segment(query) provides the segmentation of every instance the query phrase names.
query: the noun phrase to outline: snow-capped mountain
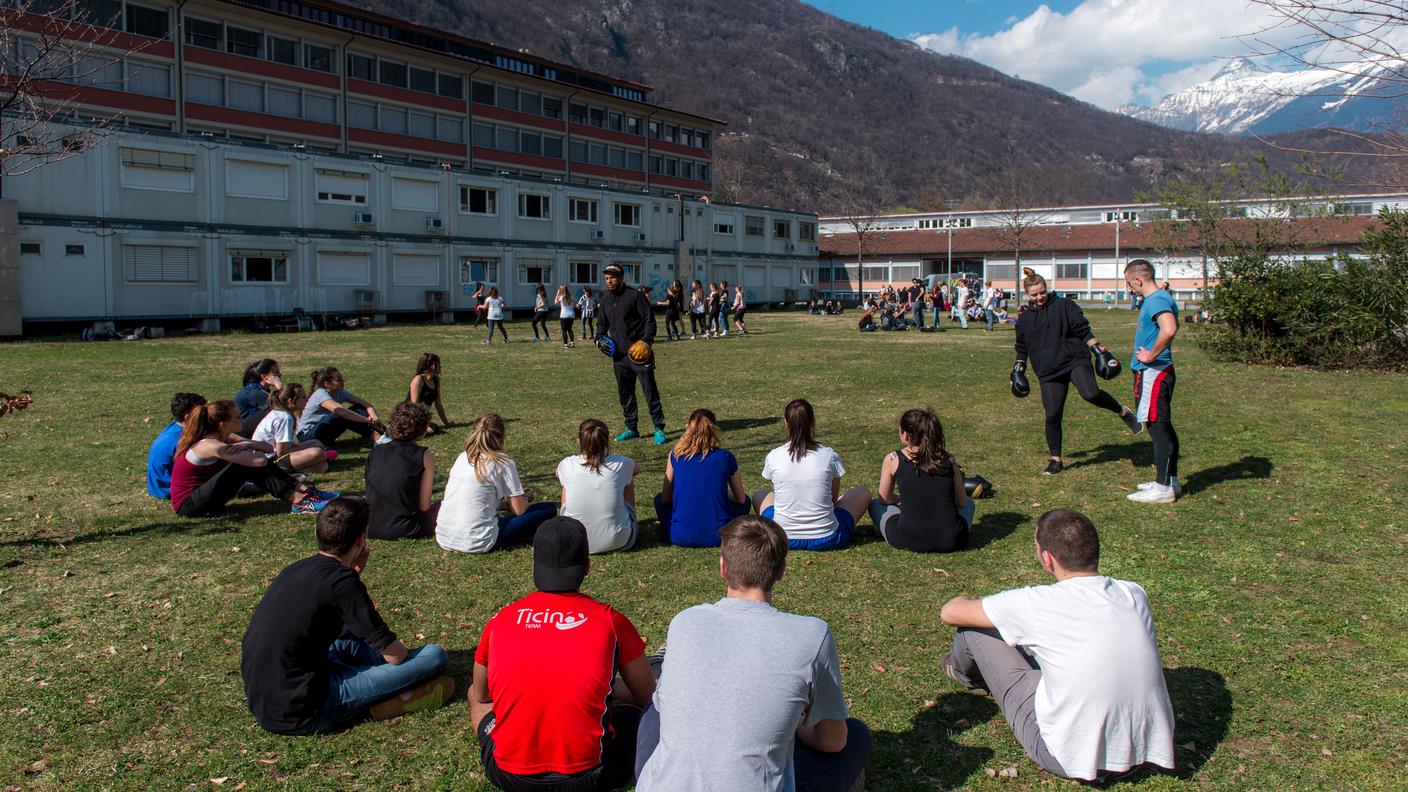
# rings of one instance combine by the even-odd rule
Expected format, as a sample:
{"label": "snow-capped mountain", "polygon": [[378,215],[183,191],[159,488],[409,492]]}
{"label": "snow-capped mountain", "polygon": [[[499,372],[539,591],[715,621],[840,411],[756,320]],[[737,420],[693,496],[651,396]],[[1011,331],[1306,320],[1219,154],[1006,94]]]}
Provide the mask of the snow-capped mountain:
{"label": "snow-capped mountain", "polygon": [[1117,112],[1157,124],[1187,131],[1269,134],[1318,127],[1336,127],[1367,131],[1395,121],[1402,124],[1403,101],[1381,97],[1386,88],[1379,77],[1387,70],[1382,64],[1368,61],[1336,69],[1325,68],[1278,72],[1244,57],[1232,59],[1208,81],[1168,96],[1151,108],[1130,104],[1117,108]]}

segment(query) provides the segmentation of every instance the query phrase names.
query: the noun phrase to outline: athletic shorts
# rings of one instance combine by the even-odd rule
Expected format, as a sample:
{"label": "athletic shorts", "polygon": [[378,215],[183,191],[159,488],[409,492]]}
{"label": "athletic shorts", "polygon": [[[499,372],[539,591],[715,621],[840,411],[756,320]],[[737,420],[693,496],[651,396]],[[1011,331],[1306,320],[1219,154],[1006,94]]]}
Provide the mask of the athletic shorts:
{"label": "athletic shorts", "polygon": [[739,309],[734,312],[734,322],[741,322],[745,319],[746,313],[746,309]]}
{"label": "athletic shorts", "polygon": [[[807,539],[794,539],[789,537],[788,544],[790,550],[810,550],[819,551],[841,549],[850,545],[855,528],[855,519],[848,511],[840,507],[835,507],[833,511],[837,520],[837,529],[830,535],[823,537]],[[769,506],[761,512],[761,516],[773,521],[775,512],[773,506]]]}
{"label": "athletic shorts", "polygon": [[1151,367],[1134,371],[1134,391],[1137,402],[1136,419],[1142,423],[1171,422],[1171,404],[1175,383],[1175,372],[1172,364],[1161,368]]}

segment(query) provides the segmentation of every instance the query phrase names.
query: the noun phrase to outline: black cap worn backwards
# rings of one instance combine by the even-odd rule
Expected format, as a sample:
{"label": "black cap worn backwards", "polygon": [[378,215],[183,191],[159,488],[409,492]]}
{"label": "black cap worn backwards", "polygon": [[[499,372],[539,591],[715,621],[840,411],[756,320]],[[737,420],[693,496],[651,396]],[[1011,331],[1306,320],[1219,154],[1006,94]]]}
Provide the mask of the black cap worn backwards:
{"label": "black cap worn backwards", "polygon": [[578,590],[587,573],[588,563],[588,540],[585,526],[579,521],[571,517],[557,516],[544,521],[538,528],[533,541],[534,564],[533,569],[534,584],[538,590],[548,592],[565,592]]}

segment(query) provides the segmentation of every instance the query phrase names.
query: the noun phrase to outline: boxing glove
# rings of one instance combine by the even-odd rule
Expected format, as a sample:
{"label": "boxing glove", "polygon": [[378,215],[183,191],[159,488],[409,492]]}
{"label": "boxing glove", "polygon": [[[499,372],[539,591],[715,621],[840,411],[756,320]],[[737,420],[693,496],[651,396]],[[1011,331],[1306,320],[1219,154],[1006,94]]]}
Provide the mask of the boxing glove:
{"label": "boxing glove", "polygon": [[1025,374],[1026,361],[1020,360],[1015,362],[1010,377],[1012,394],[1019,398],[1026,398],[1030,393],[1031,389],[1030,384]]}
{"label": "boxing glove", "polygon": [[618,351],[614,340],[609,336],[602,336],[596,339],[595,343],[598,349],[605,355],[614,360],[618,359]]}
{"label": "boxing glove", "polygon": [[1095,358],[1095,368],[1097,375],[1106,380],[1114,379],[1118,376],[1121,368],[1118,360],[1102,344],[1096,343],[1092,348]]}

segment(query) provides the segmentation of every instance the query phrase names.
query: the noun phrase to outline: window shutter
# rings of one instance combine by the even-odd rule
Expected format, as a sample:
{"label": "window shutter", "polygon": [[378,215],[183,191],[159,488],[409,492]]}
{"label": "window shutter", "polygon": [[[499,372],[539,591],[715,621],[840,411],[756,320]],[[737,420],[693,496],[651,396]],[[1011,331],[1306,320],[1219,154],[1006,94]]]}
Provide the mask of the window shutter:
{"label": "window shutter", "polygon": [[146,245],[126,245],[124,249],[124,266],[126,280],[133,282],[195,282],[197,278],[197,248],[185,247]]}

